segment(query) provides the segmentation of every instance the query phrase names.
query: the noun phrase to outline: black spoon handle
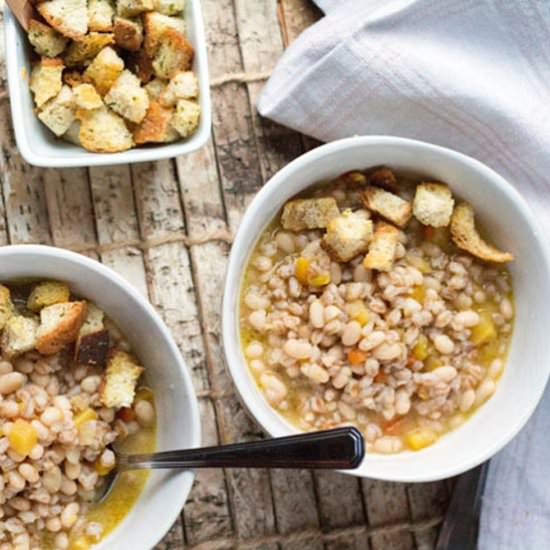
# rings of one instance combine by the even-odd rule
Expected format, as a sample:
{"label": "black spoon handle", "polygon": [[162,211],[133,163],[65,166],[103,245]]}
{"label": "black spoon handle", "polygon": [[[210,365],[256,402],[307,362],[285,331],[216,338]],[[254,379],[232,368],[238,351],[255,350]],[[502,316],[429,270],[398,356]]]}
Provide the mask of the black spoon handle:
{"label": "black spoon handle", "polygon": [[170,468],[209,468],[213,467],[234,468],[298,468],[321,469],[353,469],[359,465],[364,455],[364,444],[362,434],[354,427],[345,427],[324,431],[307,433],[285,437],[212,447],[162,452],[150,454],[118,455],[118,470]]}

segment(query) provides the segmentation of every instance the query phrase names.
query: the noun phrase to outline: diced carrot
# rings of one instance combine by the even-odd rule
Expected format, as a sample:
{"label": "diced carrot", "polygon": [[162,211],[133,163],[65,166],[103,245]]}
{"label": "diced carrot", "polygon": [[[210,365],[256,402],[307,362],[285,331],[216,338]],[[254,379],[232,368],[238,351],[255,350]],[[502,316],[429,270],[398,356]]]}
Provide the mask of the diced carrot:
{"label": "diced carrot", "polygon": [[298,257],[295,262],[295,275],[297,279],[301,284],[306,285],[308,284],[308,272],[310,263],[308,259],[303,257]]}
{"label": "diced carrot", "polygon": [[386,375],[383,371],[379,371],[377,375],[374,378],[374,382],[377,383],[384,383],[386,379]]}
{"label": "diced carrot", "polygon": [[124,407],[119,410],[118,410],[116,415],[117,417],[125,422],[129,422],[134,420],[135,418],[135,414],[134,410],[130,407]]}
{"label": "diced carrot", "polygon": [[350,364],[354,365],[358,365],[362,363],[364,363],[367,358],[367,353],[361,350],[357,349],[353,349],[348,352],[348,360]]}
{"label": "diced carrot", "polygon": [[387,422],[383,423],[381,427],[386,434],[395,434],[399,432],[401,427],[403,423],[403,417],[397,417]]}

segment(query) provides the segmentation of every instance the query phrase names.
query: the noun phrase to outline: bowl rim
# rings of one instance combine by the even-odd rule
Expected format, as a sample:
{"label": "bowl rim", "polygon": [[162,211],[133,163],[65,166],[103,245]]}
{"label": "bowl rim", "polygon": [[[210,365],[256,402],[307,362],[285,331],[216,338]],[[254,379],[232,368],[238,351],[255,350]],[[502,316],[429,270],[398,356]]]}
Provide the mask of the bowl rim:
{"label": "bowl rim", "polygon": [[[252,249],[246,249],[242,243],[250,231],[249,226],[256,217],[264,219],[263,229],[271,220],[261,213],[267,198],[294,173],[301,171],[319,159],[349,148],[383,145],[413,151],[417,154],[423,151],[434,153],[442,157],[467,165],[494,182],[499,192],[515,205],[523,219],[527,220],[537,245],[543,252],[542,262],[546,273],[550,274],[550,244],[546,239],[541,225],[522,196],[505,178],[482,162],[455,150],[423,141],[387,135],[372,135],[344,138],[322,145],[297,157],[272,176],[252,200],[241,221],[234,239],[227,267],[222,309],[222,334],[225,363],[241,401],[246,409],[267,433],[274,437],[300,432],[267,404],[268,410],[261,410],[258,395],[248,393],[247,378],[251,378],[240,350],[240,341],[236,328],[238,308],[234,307],[234,297],[231,293],[237,279],[239,290],[243,272]],[[550,376],[550,360],[544,375],[545,382],[532,390],[532,396],[522,415],[504,437],[487,445],[484,450],[452,467],[443,465],[435,474],[410,475],[400,472],[398,468],[390,475],[379,474],[371,475],[355,470],[342,472],[350,475],[397,482],[428,482],[455,476],[477,466],[494,455],[515,437],[528,421],[541,399]],[[400,455],[381,455],[375,452],[371,457],[394,457]],[[246,262],[238,262],[241,257],[246,257]],[[273,419],[272,412],[278,417],[278,422]],[[414,453],[420,457],[422,451]],[[237,339],[232,338],[237,332]]]}
{"label": "bowl rim", "polygon": [[[95,260],[77,253],[64,249],[46,245],[22,244],[14,244],[0,247],[0,263],[14,257],[34,257],[50,258],[54,257],[74,264],[78,264],[88,270],[96,272],[101,277],[109,280],[131,299],[141,311],[145,315],[152,319],[162,335],[164,344],[168,346],[171,352],[176,359],[178,368],[185,384],[180,387],[187,395],[190,407],[187,423],[189,427],[191,443],[190,448],[201,446],[201,423],[198,402],[190,374],[185,361],[175,342],[169,329],[148,299],[140,294],[135,288],[113,269]],[[171,477],[171,483],[177,479],[178,487],[177,491],[178,497],[177,502],[171,502],[156,519],[154,531],[159,535],[152,535],[150,542],[152,546],[158,543],[166,534],[179,516],[188,498],[194,483],[195,475],[195,470],[184,470]],[[110,534],[99,543],[102,549],[112,533],[116,533],[124,524],[132,508]],[[67,273],[67,280],[70,284],[70,273]],[[147,484],[152,481],[149,477]],[[138,499],[142,498],[141,494]]]}
{"label": "bowl rim", "polygon": [[193,136],[171,143],[151,145],[144,147],[135,147],[126,151],[114,153],[96,153],[87,151],[83,148],[75,145],[76,152],[65,152],[61,146],[57,148],[56,153],[51,155],[37,153],[32,145],[33,138],[27,128],[23,115],[26,109],[19,91],[23,85],[28,86],[27,79],[21,78],[22,60],[16,53],[15,45],[18,37],[26,33],[21,27],[7,4],[4,7],[6,66],[11,116],[17,148],[25,161],[33,166],[52,168],[70,168],[140,163],[171,158],[190,153],[204,146],[210,137],[212,122],[212,114],[205,32],[200,0],[187,0],[192,6],[192,17],[188,18],[184,15],[186,23],[192,21],[192,27],[196,37],[194,45],[196,69],[200,92],[201,116],[199,126]]}

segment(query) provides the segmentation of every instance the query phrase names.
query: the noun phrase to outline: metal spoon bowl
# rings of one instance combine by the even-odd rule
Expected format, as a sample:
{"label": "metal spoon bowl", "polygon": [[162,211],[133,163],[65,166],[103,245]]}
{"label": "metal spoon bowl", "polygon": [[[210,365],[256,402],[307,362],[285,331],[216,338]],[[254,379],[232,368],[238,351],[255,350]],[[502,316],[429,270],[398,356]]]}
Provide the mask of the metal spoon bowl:
{"label": "metal spoon bowl", "polygon": [[224,468],[295,468],[318,469],[354,469],[360,464],[364,456],[364,442],[361,434],[355,427],[345,427],[335,429],[270,439],[203,448],[169,451],[146,454],[125,454],[117,453],[117,466],[106,478],[102,486],[98,491],[95,501],[100,503],[108,496],[119,473],[136,469],[165,469]]}

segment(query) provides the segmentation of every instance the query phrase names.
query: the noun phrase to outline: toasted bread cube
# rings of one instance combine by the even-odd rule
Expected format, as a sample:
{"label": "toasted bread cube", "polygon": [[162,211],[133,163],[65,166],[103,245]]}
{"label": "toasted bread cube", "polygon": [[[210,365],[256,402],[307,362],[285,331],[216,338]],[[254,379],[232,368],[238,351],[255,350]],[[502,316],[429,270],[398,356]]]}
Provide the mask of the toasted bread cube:
{"label": "toasted bread cube", "polygon": [[44,307],[40,312],[40,325],[37,332],[36,348],[41,354],[48,355],[54,354],[61,350],[64,346],[75,341],[86,316],[87,305],[85,301],[79,301],[77,302],[66,302]]}
{"label": "toasted bread cube", "polygon": [[396,177],[393,171],[386,167],[378,167],[369,173],[367,180],[369,185],[383,188],[390,191],[397,192],[399,188],[398,182]]}
{"label": "toasted bread cube", "polygon": [[124,69],[124,62],[118,55],[113,48],[108,46],[99,52],[99,53],[85,71],[84,75],[93,82],[97,90],[102,96],[108,93],[110,88]]}
{"label": "toasted bread cube", "polygon": [[182,17],[172,17],[153,12],[151,13],[147,13],[143,15],[145,37],[144,42],[144,47],[146,52],[150,57],[154,57],[161,40],[161,37],[167,29],[174,29],[184,37],[186,28],[185,22]]}
{"label": "toasted bread cube", "polygon": [[35,348],[36,342],[37,332],[39,324],[37,320],[33,318],[14,315],[7,320],[3,330],[1,339],[2,355],[9,359],[12,359]]}
{"label": "toasted bread cube", "polygon": [[84,37],[88,29],[88,21],[87,0],[51,0],[37,4],[36,9],[48,23],[61,34],[74,40],[78,40]]}
{"label": "toasted bread cube", "polygon": [[317,198],[315,199],[296,199],[288,201],[284,206],[281,221],[283,228],[289,230],[296,231],[301,231],[305,229],[312,229],[325,228],[330,220],[339,216],[340,212],[336,202],[334,198]]}
{"label": "toasted bread cube", "polygon": [[106,364],[110,340],[108,331],[103,326],[104,312],[93,303],[88,303],[88,307],[86,317],[80,329],[75,349],[75,360],[80,364],[84,364],[104,368]]}
{"label": "toasted bread cube", "polygon": [[190,69],[192,65],[194,53],[193,47],[189,41],[177,31],[173,29],[166,29],[162,35],[160,40],[160,44],[154,57],[152,64],[155,75],[160,78],[169,79],[173,78],[178,72]]}
{"label": "toasted bread cube", "polygon": [[75,70],[71,71],[64,71],[62,78],[63,83],[71,87],[72,88],[81,84],[84,82],[83,74]]}
{"label": "toasted bread cube", "polygon": [[83,110],[78,113],[81,123],[79,138],[82,147],[89,151],[101,153],[109,153],[118,152],[130,149],[134,143],[130,132],[124,122],[123,118],[106,108],[95,109],[87,112]]}
{"label": "toasted bread cube", "polygon": [[11,292],[9,288],[3,285],[0,285],[0,330],[1,332],[7,322],[11,317],[15,315],[15,309],[11,299]]}
{"label": "toasted bread cube", "polygon": [[28,35],[29,41],[38,55],[53,58],[63,52],[67,44],[68,40],[51,27],[35,19],[31,19],[29,23]]}
{"label": "toasted bread cube", "polygon": [[179,100],[177,104],[175,112],[172,117],[171,124],[182,137],[188,137],[196,130],[199,125],[201,112],[199,104],[195,102],[186,100]]}
{"label": "toasted bread cube", "polygon": [[147,83],[153,78],[154,74],[152,60],[142,48],[136,51],[129,50],[125,56],[127,68],[137,76],[143,84]]}
{"label": "toasted bread cube", "polygon": [[27,300],[27,308],[34,312],[39,312],[44,307],[64,302],[68,302],[70,297],[70,288],[64,283],[56,281],[45,281],[36,285],[31,292]]}
{"label": "toasted bread cube", "polygon": [[195,75],[192,71],[183,71],[176,74],[169,82],[166,88],[161,94],[159,100],[162,106],[167,107],[174,107],[179,99],[196,99],[199,94],[199,88],[198,81]]}
{"label": "toasted bread cube", "polygon": [[134,74],[127,70],[124,70],[115,82],[108,93],[105,97],[105,102],[111,109],[134,123],[140,123],[146,115],[149,104],[149,98],[146,91],[141,86],[140,80]]}
{"label": "toasted bread cube", "polygon": [[154,6],[155,11],[168,16],[180,14],[184,11],[185,5],[185,0],[153,0]]}
{"label": "toasted bread cube", "polygon": [[105,315],[103,311],[98,306],[91,302],[88,302],[87,307],[86,316],[82,325],[79,332],[79,336],[82,336],[94,333],[104,329],[104,319]]}
{"label": "toasted bread cube", "polygon": [[515,257],[510,253],[501,251],[492,245],[483,240],[477,231],[475,224],[474,210],[470,204],[466,203],[460,203],[455,208],[451,220],[450,226],[452,239],[458,247],[485,261],[500,263],[512,261]]}
{"label": "toasted bread cube", "polygon": [[336,262],[348,262],[357,256],[366,252],[373,235],[373,223],[359,214],[346,211],[339,216],[330,220],[327,225],[326,229],[326,233],[323,237],[322,242],[323,247]]}
{"label": "toasted bread cube", "polygon": [[57,58],[53,59],[43,57],[39,63],[34,66],[31,73],[30,88],[34,95],[35,103],[39,109],[50,99],[56,97],[61,90],[62,86],[62,73],[64,68],[63,61]]}
{"label": "toasted bread cube", "polygon": [[381,271],[387,271],[391,270],[394,261],[396,248],[399,240],[399,230],[395,227],[384,222],[380,222],[376,224],[373,238],[369,246],[369,250],[363,261],[363,266],[368,269],[375,269]]}
{"label": "toasted bread cube", "polygon": [[58,137],[65,134],[75,119],[75,109],[74,96],[71,90],[68,86],[63,86],[57,97],[48,102],[43,108],[43,110],[38,114],[38,118]]}
{"label": "toasted bread cube", "polygon": [[371,210],[400,227],[404,227],[409,220],[412,214],[412,209],[410,203],[398,196],[394,194],[377,187],[367,187],[361,195],[363,201],[366,207]]}
{"label": "toasted bread cube", "polygon": [[143,39],[143,26],[140,19],[135,19],[133,20],[117,16],[114,20],[114,35],[116,44],[121,48],[134,51],[140,49]]}
{"label": "toasted bread cube", "polygon": [[153,143],[164,143],[174,141],[179,138],[178,132],[172,127],[171,123],[173,110],[161,107],[159,103],[155,101],[151,101],[146,115],[138,127],[134,131],[133,136],[136,144]]}
{"label": "toasted bread cube", "polygon": [[88,0],[89,31],[108,32],[113,30],[113,19],[115,10],[110,0]]}
{"label": "toasted bread cube", "polygon": [[438,183],[422,183],[417,186],[413,204],[413,214],[422,224],[434,227],[446,227],[450,222],[454,205],[454,200],[450,190],[446,185]]}
{"label": "toasted bread cube", "polygon": [[89,64],[98,54],[104,48],[110,45],[114,44],[114,37],[113,33],[109,33],[91,32],[77,42],[72,42],[68,48],[64,58],[66,66],[71,67]]}
{"label": "toasted bread cube", "polygon": [[124,17],[134,17],[139,15],[144,12],[148,12],[153,10],[153,0],[118,0],[116,4],[117,6],[117,15]]}
{"label": "toasted bread cube", "polygon": [[155,78],[146,84],[144,87],[148,94],[151,100],[158,101],[161,95],[167,86],[167,82],[161,79]]}
{"label": "toasted bread cube", "polygon": [[71,125],[62,137],[65,140],[76,145],[81,145],[80,140],[80,130],[81,124],[79,120],[74,120]]}
{"label": "toasted bread cube", "polygon": [[74,99],[77,108],[88,110],[101,108],[104,104],[102,98],[91,84],[84,83],[78,85],[73,88]]}
{"label": "toasted bread cube", "polygon": [[136,386],[143,370],[130,355],[122,351],[116,351],[110,354],[108,361],[105,379],[100,396],[102,402],[104,406],[118,409],[124,407],[130,407],[134,399]]}

